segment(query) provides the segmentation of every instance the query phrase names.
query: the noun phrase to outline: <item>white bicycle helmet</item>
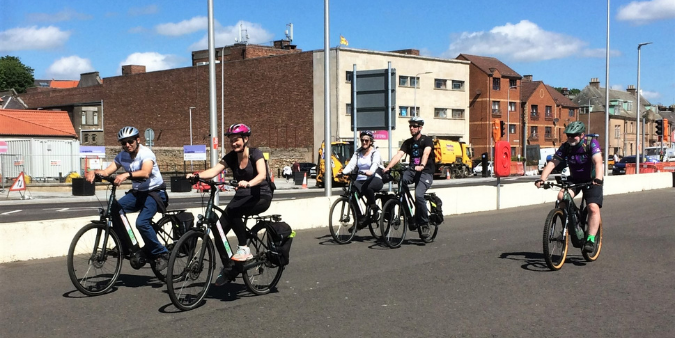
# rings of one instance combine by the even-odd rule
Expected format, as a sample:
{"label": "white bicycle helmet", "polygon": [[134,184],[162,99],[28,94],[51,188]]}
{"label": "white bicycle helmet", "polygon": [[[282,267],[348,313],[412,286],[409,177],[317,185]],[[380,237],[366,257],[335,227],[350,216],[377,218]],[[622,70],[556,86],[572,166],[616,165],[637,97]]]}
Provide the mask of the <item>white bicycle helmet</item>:
{"label": "white bicycle helmet", "polygon": [[129,138],[134,137],[138,137],[139,133],[138,129],[134,127],[128,126],[124,126],[118,133],[118,141]]}
{"label": "white bicycle helmet", "polygon": [[417,124],[421,126],[424,126],[424,119],[421,118],[417,116],[415,116],[408,120],[409,125],[410,124]]}

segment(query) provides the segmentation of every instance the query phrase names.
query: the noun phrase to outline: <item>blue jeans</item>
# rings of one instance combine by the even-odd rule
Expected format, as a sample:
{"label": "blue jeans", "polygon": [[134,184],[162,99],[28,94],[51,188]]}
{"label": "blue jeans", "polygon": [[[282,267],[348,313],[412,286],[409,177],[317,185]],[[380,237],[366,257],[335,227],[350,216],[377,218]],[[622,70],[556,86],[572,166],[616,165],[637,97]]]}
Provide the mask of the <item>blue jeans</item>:
{"label": "blue jeans", "polygon": [[[136,227],[145,244],[145,252],[150,254],[154,257],[169,252],[159,241],[156,233],[151,224],[152,219],[157,212],[158,208],[156,201],[145,192],[138,192],[136,197],[133,193],[129,193],[117,201],[126,213],[140,211],[136,221]],[[166,191],[159,191],[158,193],[163,201],[166,201]]]}
{"label": "blue jeans", "polygon": [[414,170],[408,170],[403,173],[402,182],[407,185],[414,183],[415,185],[415,219],[418,225],[429,224],[429,213],[424,196],[426,192],[431,186],[433,182],[433,175],[427,173],[412,171]]}

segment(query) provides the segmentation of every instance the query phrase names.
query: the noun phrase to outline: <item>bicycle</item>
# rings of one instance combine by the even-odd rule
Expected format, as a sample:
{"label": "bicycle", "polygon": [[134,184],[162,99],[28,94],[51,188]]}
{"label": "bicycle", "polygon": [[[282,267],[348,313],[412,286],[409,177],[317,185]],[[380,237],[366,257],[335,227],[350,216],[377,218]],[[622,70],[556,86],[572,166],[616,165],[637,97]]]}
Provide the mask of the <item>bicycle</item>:
{"label": "bicycle", "polygon": [[[379,223],[379,215],[371,215],[372,211],[370,206],[366,201],[365,197],[354,188],[354,183],[358,174],[362,174],[363,172],[348,174],[349,183],[343,187],[343,192],[337,200],[331,205],[329,216],[329,229],[332,237],[337,243],[342,244],[350,243],[358,230],[365,228],[366,223],[372,237],[376,239],[380,237],[376,228]],[[391,195],[386,192],[375,192],[376,201],[386,200]],[[362,217],[368,218],[363,222],[358,218],[357,209],[361,212]]]}
{"label": "bicycle", "polygon": [[[560,207],[561,201],[556,201],[555,206],[549,213],[545,222],[543,236],[543,250],[546,264],[550,270],[556,271],[562,268],[565,261],[568,249],[568,244],[570,237],[575,248],[582,248],[587,234],[587,221],[588,212],[585,198],[582,198],[579,209],[575,204],[568,189],[582,188],[591,185],[592,183],[584,183],[574,184],[556,176],[558,183],[549,182],[545,182],[541,185],[546,189],[553,187],[557,187],[563,190],[563,200],[566,205],[565,209]],[[602,245],[602,221],[600,223],[596,237],[596,246],[594,252],[588,253],[582,250],[582,254],[585,260],[589,262],[595,261],[598,257],[600,253]]]}
{"label": "bicycle", "polygon": [[[120,275],[123,259],[128,259],[132,268],[138,270],[147,264],[147,255],[137,241],[137,237],[124,212],[119,205],[116,198],[117,187],[114,183],[115,175],[107,176],[96,175],[96,182],[106,181],[110,183],[111,189],[106,208],[99,208],[99,220],[93,220],[78,231],[70,244],[67,257],[67,267],[69,276],[73,284],[79,291],[88,296],[94,296],[103,294],[109,291]],[[171,252],[175,241],[187,230],[177,217],[186,210],[172,210],[167,212],[156,222],[152,221],[151,225],[155,231],[160,242]],[[166,275],[151,265],[154,275],[164,283]],[[118,214],[112,211],[115,203],[120,210]]]}
{"label": "bicycle", "polygon": [[[167,276],[173,276],[167,280],[167,290],[172,303],[179,309],[185,311],[193,309],[201,305],[208,292],[216,265],[215,247],[209,235],[220,236],[227,256],[232,257],[232,250],[220,223],[218,213],[223,214],[223,210],[214,204],[214,199],[219,186],[226,185],[237,186],[236,181],[224,182],[215,182],[194,176],[191,180],[192,185],[198,182],[208,184],[210,193],[204,215],[198,215],[197,225],[180,238],[170,256],[168,265]],[[267,227],[267,222],[277,222],[281,220],[281,215],[271,215],[267,216],[245,216],[244,224],[250,219],[256,219],[256,225],[250,229],[246,226],[247,244],[251,250],[253,258],[245,262],[234,262],[233,272],[242,273],[244,282],[248,290],[257,295],[263,295],[268,293],[277,285],[286,266],[274,264],[277,253]],[[229,276],[233,281],[236,276]]]}
{"label": "bicycle", "polygon": [[[432,217],[431,213],[430,200],[436,193],[425,193],[424,198],[430,213],[429,222],[426,230],[424,226],[416,226],[414,217],[415,213],[415,198],[411,195],[410,190],[407,184],[403,184],[402,179],[398,179],[396,197],[386,202],[382,209],[382,215],[379,226],[382,234],[382,238],[389,248],[399,248],[405,239],[407,229],[409,224],[416,227],[421,240],[426,243],[431,243],[436,238],[440,222],[435,221],[436,217]],[[400,178],[405,170],[413,170],[409,167],[403,166],[398,169],[391,168],[390,171],[398,172]]]}

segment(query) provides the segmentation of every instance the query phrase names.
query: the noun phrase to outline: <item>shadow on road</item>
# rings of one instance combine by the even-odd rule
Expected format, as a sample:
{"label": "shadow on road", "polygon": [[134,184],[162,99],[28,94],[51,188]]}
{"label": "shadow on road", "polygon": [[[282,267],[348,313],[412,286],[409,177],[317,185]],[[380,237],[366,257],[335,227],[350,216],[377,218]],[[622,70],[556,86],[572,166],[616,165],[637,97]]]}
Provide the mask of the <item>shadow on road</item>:
{"label": "shadow on road", "polygon": [[543,253],[523,252],[509,252],[507,253],[502,253],[498,258],[526,262],[520,267],[526,270],[536,272],[541,272],[550,271],[546,265]]}

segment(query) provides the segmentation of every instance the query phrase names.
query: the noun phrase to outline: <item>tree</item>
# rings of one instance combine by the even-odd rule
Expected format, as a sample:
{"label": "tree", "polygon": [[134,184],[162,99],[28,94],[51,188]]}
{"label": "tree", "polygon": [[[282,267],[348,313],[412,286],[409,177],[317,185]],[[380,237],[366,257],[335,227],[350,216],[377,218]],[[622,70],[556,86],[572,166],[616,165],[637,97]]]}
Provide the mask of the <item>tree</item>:
{"label": "tree", "polygon": [[9,55],[0,58],[0,90],[15,89],[17,93],[24,93],[28,87],[34,87],[34,82],[33,69],[23,64],[18,57],[10,56]]}
{"label": "tree", "polygon": [[[576,88],[571,88],[573,89],[569,89],[569,95],[571,96],[575,96],[580,93],[580,90]],[[554,89],[562,94],[563,92],[563,88],[561,87],[554,87]]]}

